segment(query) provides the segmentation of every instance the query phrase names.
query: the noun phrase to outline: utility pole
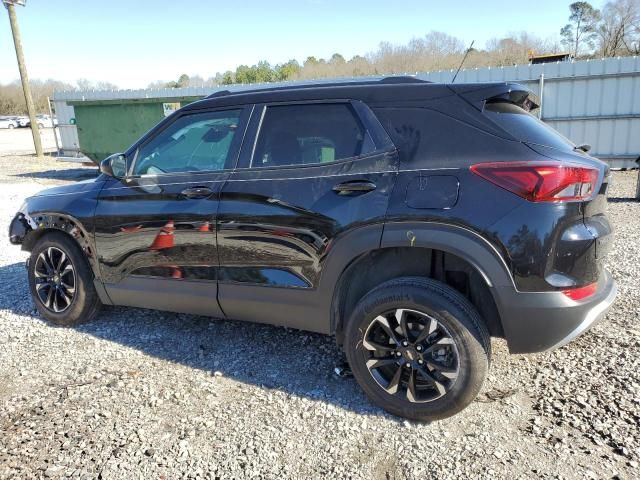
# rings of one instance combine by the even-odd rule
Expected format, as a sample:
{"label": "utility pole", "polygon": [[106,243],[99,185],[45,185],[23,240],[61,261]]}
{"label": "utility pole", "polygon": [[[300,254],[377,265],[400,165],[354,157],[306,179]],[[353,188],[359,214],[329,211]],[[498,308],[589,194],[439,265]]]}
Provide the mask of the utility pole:
{"label": "utility pole", "polygon": [[43,153],[41,139],[29,83],[22,47],[21,39],[16,17],[15,8],[16,4],[24,6],[27,0],[2,0],[8,11],[9,17],[14,43],[19,70],[26,104],[30,121],[34,145],[37,157],[42,159]]}

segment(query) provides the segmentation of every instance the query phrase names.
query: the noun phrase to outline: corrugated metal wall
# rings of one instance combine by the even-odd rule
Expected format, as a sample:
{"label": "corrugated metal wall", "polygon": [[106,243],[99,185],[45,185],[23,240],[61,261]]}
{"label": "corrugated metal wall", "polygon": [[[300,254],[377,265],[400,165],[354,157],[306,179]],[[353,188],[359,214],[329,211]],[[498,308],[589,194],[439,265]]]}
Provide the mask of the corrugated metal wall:
{"label": "corrugated metal wall", "polygon": [[[456,83],[515,81],[526,85],[540,95],[541,76],[544,80],[542,95],[542,119],[576,143],[587,143],[593,146],[591,153],[607,161],[614,167],[631,167],[640,155],[640,57],[625,57],[605,59],[474,69],[462,69],[458,75]],[[67,152],[77,151],[79,144],[75,128],[70,121],[74,116],[73,108],[67,105],[66,101],[204,96],[219,90],[239,91],[256,88],[256,84],[231,86],[173,89],[75,92],[58,92],[54,94],[53,100],[59,122],[63,149]],[[419,78],[435,82],[450,83],[455,71],[418,73]]]}

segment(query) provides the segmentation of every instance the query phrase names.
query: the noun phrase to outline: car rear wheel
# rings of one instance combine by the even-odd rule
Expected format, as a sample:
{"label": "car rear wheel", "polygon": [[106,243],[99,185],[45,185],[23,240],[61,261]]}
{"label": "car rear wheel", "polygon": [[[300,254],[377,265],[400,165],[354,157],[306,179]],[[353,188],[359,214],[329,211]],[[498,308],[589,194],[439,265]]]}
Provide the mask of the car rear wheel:
{"label": "car rear wheel", "polygon": [[355,378],[372,401],[392,414],[416,420],[426,421],[446,418],[464,409],[479,393],[487,373],[490,355],[490,338],[486,327],[478,313],[466,298],[443,283],[425,278],[405,277],[384,283],[363,296],[351,315],[345,333],[346,354]]}
{"label": "car rear wheel", "polygon": [[10,124],[8,126],[9,129],[14,129],[14,125]]}
{"label": "car rear wheel", "polygon": [[91,320],[98,312],[101,304],[93,283],[93,274],[84,255],[79,247],[72,238],[62,233],[54,232],[46,234],[38,240],[31,253],[28,268],[29,285],[35,305],[42,317],[58,325],[67,326],[74,326]]}

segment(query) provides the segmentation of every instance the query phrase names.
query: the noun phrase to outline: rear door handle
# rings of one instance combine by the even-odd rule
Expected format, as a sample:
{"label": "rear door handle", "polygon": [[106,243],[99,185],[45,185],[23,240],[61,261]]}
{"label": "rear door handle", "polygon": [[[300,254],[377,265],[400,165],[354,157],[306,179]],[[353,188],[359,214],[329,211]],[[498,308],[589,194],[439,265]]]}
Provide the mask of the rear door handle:
{"label": "rear door handle", "polygon": [[338,184],[333,187],[333,191],[340,195],[352,195],[365,193],[376,189],[376,185],[369,181],[356,180],[354,181],[349,181]]}
{"label": "rear door handle", "polygon": [[201,199],[206,198],[212,195],[213,191],[209,188],[205,186],[198,186],[194,187],[191,187],[184,190],[181,193],[183,196],[192,199]]}

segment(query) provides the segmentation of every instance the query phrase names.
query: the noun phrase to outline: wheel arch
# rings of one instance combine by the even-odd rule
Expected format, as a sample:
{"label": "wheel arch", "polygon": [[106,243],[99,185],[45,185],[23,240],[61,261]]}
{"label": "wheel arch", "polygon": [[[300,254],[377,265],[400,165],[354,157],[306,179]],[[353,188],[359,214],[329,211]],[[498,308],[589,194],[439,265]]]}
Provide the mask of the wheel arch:
{"label": "wheel arch", "polygon": [[[18,216],[16,220],[20,222],[24,231],[18,235],[21,245],[22,250],[27,251],[31,251],[38,240],[52,232],[60,232],[72,238],[80,248],[88,262],[93,272],[95,279],[100,278],[90,234],[79,220],[71,215],[55,212],[39,212],[29,215],[23,215],[21,220]],[[12,229],[17,228],[12,224]]]}
{"label": "wheel arch", "polygon": [[490,287],[498,287],[511,286],[515,288],[515,284],[509,268],[504,259],[495,246],[479,234],[465,227],[454,225],[432,222],[412,223],[399,222],[385,224],[381,247],[419,247],[437,249],[460,257],[475,267]]}
{"label": "wheel arch", "polygon": [[365,293],[382,282],[403,276],[421,276],[441,280],[465,294],[480,312],[492,336],[504,336],[497,294],[495,287],[515,286],[508,267],[496,249],[478,234],[462,227],[435,223],[398,223],[386,223],[378,247],[357,253],[344,267],[335,281],[331,309],[331,332],[336,335],[337,341],[341,344],[344,324],[350,310]]}

